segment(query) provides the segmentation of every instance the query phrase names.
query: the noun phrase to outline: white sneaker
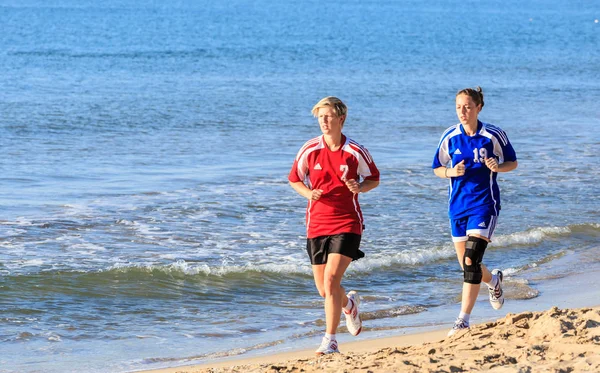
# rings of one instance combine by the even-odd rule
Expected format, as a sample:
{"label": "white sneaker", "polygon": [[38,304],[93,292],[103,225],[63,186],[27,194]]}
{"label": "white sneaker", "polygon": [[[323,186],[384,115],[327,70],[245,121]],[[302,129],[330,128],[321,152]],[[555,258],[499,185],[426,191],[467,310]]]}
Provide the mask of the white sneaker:
{"label": "white sneaker", "polygon": [[457,318],[452,328],[448,333],[447,336],[449,337],[461,330],[469,329],[469,325],[465,320],[461,318]]}
{"label": "white sneaker", "polygon": [[354,336],[358,335],[362,329],[362,322],[360,318],[359,310],[360,298],[356,291],[350,291],[347,295],[348,299],[352,302],[353,305],[350,311],[344,311],[346,322],[346,326],[349,332]]}
{"label": "white sneaker", "polygon": [[491,306],[496,310],[501,309],[504,303],[504,297],[502,288],[503,276],[503,272],[498,269],[494,269],[491,273],[498,277],[498,282],[495,288],[488,288],[489,292],[489,298]]}
{"label": "white sneaker", "polygon": [[338,344],[336,340],[331,340],[327,337],[323,337],[322,342],[320,346],[315,352],[317,356],[321,356],[323,355],[335,353],[339,353],[340,352],[338,349]]}

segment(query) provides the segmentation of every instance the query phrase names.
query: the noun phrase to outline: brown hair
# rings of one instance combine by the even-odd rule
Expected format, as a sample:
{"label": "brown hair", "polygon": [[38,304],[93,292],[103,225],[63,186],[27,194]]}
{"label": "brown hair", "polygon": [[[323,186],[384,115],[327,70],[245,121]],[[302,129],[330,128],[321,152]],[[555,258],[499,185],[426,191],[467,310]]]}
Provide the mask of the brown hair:
{"label": "brown hair", "polygon": [[459,91],[456,95],[456,97],[463,94],[468,96],[472,98],[476,105],[481,105],[482,109],[484,105],[484,97],[482,87],[478,86],[474,88],[476,89],[470,88],[466,88]]}
{"label": "brown hair", "polygon": [[347,115],[347,108],[345,104],[337,97],[330,96],[322,99],[312,108],[312,114],[316,117],[319,109],[325,107],[332,107],[335,113],[338,117]]}

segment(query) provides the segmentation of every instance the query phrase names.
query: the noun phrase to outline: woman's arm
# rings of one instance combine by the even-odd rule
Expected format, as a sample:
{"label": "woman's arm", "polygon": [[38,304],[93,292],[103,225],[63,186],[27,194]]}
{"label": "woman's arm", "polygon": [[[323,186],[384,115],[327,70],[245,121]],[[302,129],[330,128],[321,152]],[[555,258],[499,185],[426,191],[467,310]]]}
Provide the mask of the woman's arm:
{"label": "woman's arm", "polygon": [[496,158],[486,158],[485,161],[486,166],[492,171],[495,172],[509,172],[517,168],[518,164],[517,160],[513,161],[507,161],[501,164],[498,164]]}
{"label": "woman's arm", "polygon": [[508,161],[503,163],[498,166],[498,171],[496,172],[509,172],[516,169],[518,167],[518,163],[515,159],[515,161]]}
{"label": "woman's arm", "polygon": [[310,190],[304,183],[300,181],[301,182],[289,182],[290,186],[299,194],[305,198],[309,200],[318,200],[324,191],[317,189]]}
{"label": "woman's arm", "polygon": [[379,180],[375,181],[376,180],[371,180],[365,179],[367,180],[363,180],[360,184],[359,191],[361,193],[365,193],[375,188],[380,184]]}
{"label": "woman's arm", "polygon": [[361,184],[357,180],[353,179],[350,179],[345,181],[347,187],[352,193],[356,194],[361,193],[365,193],[375,188],[379,185],[379,181],[374,180],[370,180],[364,179]]}
{"label": "woman's arm", "polygon": [[445,178],[456,177],[461,176],[465,174],[465,171],[464,160],[463,160],[457,164],[456,165],[456,166],[452,168],[448,168],[444,166],[438,167],[433,170],[435,175],[441,178]]}

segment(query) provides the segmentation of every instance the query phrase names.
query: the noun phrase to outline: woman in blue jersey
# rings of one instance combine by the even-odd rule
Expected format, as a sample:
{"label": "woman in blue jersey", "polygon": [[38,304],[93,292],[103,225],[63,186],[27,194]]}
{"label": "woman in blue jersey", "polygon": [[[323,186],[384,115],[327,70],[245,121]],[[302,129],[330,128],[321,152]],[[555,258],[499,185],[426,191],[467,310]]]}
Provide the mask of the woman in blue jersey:
{"label": "woman in blue jersey", "polygon": [[449,215],[453,241],[458,259],[464,274],[461,311],[453,327],[448,334],[450,336],[460,330],[469,328],[469,320],[482,282],[488,286],[490,302],[494,309],[500,309],[504,302],[502,287],[503,273],[497,269],[490,272],[482,263],[485,250],[493,235],[500,209],[500,199],[499,188],[496,180],[498,172],[508,172],[514,170],[517,166],[516,154],[505,132],[499,127],[479,121],[478,116],[484,105],[483,92],[479,86],[475,89],[467,88],[458,92],[456,96],[456,110],[460,123],[449,128],[442,134],[433,162],[433,169],[436,176],[449,180]]}

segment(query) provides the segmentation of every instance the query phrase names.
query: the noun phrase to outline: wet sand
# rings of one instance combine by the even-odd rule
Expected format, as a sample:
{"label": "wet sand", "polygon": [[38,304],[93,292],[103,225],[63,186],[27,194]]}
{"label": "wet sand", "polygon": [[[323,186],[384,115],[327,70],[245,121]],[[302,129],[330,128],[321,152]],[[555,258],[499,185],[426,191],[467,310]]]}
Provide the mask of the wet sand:
{"label": "wet sand", "polygon": [[560,309],[556,307],[540,312],[525,312],[507,315],[495,321],[476,325],[451,337],[446,337],[447,329],[431,332],[346,343],[341,346],[341,353],[316,358],[313,350],[308,350],[189,366],[148,371],[154,373],[279,372],[457,372],[470,371],[501,372],[600,372],[600,306],[590,308]]}

